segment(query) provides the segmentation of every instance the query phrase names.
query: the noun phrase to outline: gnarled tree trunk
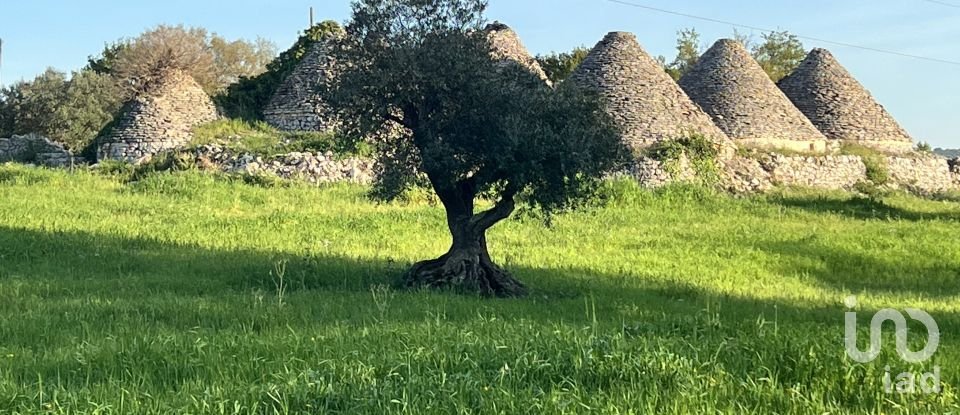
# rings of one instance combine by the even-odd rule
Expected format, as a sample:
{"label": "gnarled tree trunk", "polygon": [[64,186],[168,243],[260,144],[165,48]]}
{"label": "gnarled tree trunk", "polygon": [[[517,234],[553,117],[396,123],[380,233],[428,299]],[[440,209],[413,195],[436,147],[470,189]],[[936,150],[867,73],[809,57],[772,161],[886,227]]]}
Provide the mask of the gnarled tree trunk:
{"label": "gnarled tree trunk", "polygon": [[485,229],[478,231],[472,227],[470,221],[461,219],[451,222],[450,230],[453,237],[453,242],[448,252],[437,259],[416,263],[409,271],[406,278],[406,285],[413,287],[424,287],[476,293],[487,296],[510,297],[525,295],[527,291],[525,286],[506,271],[494,263],[489,254],[484,233]]}
{"label": "gnarled tree trunk", "polygon": [[448,227],[452,236],[452,243],[448,252],[439,258],[414,264],[407,274],[405,281],[409,287],[424,287],[476,293],[487,296],[508,297],[522,296],[527,293],[526,287],[506,271],[493,262],[488,251],[485,234],[488,229],[498,222],[508,217],[514,210],[515,206],[513,198],[516,193],[512,188],[501,194],[501,199],[493,208],[478,214],[474,214],[474,199],[477,191],[471,180],[458,182],[455,186],[442,187],[434,185],[446,211]]}

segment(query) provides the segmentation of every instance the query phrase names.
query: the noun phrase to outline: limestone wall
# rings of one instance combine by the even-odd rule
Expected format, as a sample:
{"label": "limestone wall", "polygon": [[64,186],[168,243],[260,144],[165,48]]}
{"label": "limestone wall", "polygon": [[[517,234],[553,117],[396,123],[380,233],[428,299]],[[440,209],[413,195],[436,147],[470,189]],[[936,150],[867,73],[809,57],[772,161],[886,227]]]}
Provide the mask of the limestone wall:
{"label": "limestone wall", "polygon": [[887,166],[891,181],[906,189],[921,193],[937,193],[958,188],[957,176],[953,174],[949,160],[931,155],[922,157],[887,157]]}
{"label": "limestone wall", "polygon": [[219,117],[214,103],[196,82],[189,75],[177,72],[170,75],[154,89],[138,96],[126,104],[115,125],[107,136],[101,138],[98,153],[98,160],[112,159],[138,163],[160,152],[182,146],[191,140],[193,128],[201,124],[215,120]]}
{"label": "limestone wall", "polygon": [[[777,186],[791,186],[839,190],[853,190],[857,184],[868,182],[867,168],[861,157],[849,155],[803,156],[786,156],[778,154],[765,154],[757,157],[735,157],[718,161],[724,187],[733,193],[751,193],[765,191]],[[890,180],[884,187],[902,189],[921,194],[934,194],[960,189],[960,159],[948,160],[932,156],[911,155],[885,158]],[[689,168],[667,169],[661,161],[641,158],[631,175],[646,187],[658,187],[674,182],[691,180]]]}
{"label": "limestone wall", "polygon": [[0,138],[0,162],[12,162],[31,163],[52,167],[67,167],[77,164],[84,164],[83,160],[76,157],[62,145],[40,136],[34,135],[21,136],[15,135],[9,138]]}
{"label": "limestone wall", "polygon": [[215,144],[198,147],[192,154],[200,167],[210,170],[217,170],[222,172],[272,176],[283,179],[300,180],[315,184],[335,182],[345,182],[367,184],[373,182],[374,172],[372,160],[356,158],[338,159],[333,153],[305,152],[297,152],[269,157],[256,156],[248,153],[235,153]]}
{"label": "limestone wall", "polygon": [[860,156],[849,156],[845,155],[814,157],[791,157],[779,155],[761,159],[760,163],[764,170],[770,174],[770,180],[773,185],[808,187],[828,189],[850,189],[855,185],[867,179],[867,169]]}

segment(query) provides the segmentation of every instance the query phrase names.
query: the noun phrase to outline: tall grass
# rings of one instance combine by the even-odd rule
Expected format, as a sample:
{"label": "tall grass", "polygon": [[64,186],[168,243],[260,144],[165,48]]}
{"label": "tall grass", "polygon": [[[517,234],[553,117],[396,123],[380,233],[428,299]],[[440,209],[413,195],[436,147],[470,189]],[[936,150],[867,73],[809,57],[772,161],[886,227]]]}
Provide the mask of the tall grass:
{"label": "tall grass", "polygon": [[[862,199],[838,193],[792,191],[735,200],[691,185],[646,192],[627,182],[610,183],[602,206],[557,217],[548,228],[535,218],[521,217],[496,226],[488,238],[494,258],[533,288],[528,298],[503,300],[397,290],[391,285],[411,262],[441,254],[449,242],[441,209],[426,203],[375,204],[364,199],[365,188],[343,185],[264,188],[193,172],[153,174],[131,184],[110,175],[74,174],[7,165],[0,167],[0,413],[140,414],[429,413],[768,413],[791,414],[956,413],[960,347],[955,335],[960,329],[960,204],[895,194],[879,199]],[[910,365],[898,360],[891,335],[878,361],[856,364],[843,355],[843,297],[858,294],[862,321],[879,308],[921,307],[936,318],[944,337],[932,362]],[[944,392],[938,395],[886,395],[881,380],[887,366],[897,372],[943,370]]]}

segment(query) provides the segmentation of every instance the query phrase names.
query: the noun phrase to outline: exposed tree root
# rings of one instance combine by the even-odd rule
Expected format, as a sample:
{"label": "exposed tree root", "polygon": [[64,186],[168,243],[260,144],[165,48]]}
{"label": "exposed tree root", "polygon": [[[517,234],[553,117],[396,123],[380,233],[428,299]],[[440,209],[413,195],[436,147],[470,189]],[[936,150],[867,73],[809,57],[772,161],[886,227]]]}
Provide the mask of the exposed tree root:
{"label": "exposed tree root", "polygon": [[477,293],[485,296],[498,297],[517,297],[527,295],[527,288],[507,272],[492,262],[487,254],[479,249],[461,249],[452,251],[437,259],[416,263],[408,272],[405,279],[405,284],[410,287],[419,288],[446,289],[460,292]]}

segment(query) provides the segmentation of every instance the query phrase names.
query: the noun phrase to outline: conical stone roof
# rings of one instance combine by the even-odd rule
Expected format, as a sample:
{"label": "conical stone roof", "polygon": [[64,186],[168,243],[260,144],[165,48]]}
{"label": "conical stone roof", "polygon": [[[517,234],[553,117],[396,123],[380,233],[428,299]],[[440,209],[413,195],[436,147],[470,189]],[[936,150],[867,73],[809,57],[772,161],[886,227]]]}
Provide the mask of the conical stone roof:
{"label": "conical stone roof", "polygon": [[488,37],[493,50],[492,49],[493,58],[499,61],[508,63],[512,62],[518,64],[545,82],[550,83],[546,74],[538,62],[529,52],[523,44],[518,34],[507,25],[499,22],[495,22],[488,25],[484,30]]}
{"label": "conical stone roof", "polygon": [[712,117],[715,123],[732,139],[751,146],[777,148],[799,151],[825,152],[827,145],[826,138],[780,90],[740,43],[729,39],[722,39],[713,45],[690,71],[682,77],[679,83],[683,90]]}
{"label": "conical stone roof", "polygon": [[155,86],[126,103],[114,126],[107,135],[101,138],[98,150],[98,159],[111,159],[132,162],[141,162],[160,152],[181,147],[192,139],[194,127],[218,119],[218,114],[215,104],[201,87],[191,76],[180,71],[174,71],[167,75]]}
{"label": "conical stone roof", "polygon": [[729,139],[711,120],[681,89],[659,64],[644,51],[633,34],[625,32],[610,32],[597,44],[570,77],[570,81],[579,86],[593,89],[599,92],[606,103],[607,109],[622,129],[624,142],[633,149],[641,149],[662,141],[680,138],[694,132],[700,133],[719,143],[726,143]]}
{"label": "conical stone roof", "polygon": [[884,150],[911,150],[913,145],[912,138],[851,74],[839,63],[829,51],[817,48],[811,51],[806,58],[792,74],[780,81],[779,87],[791,100],[814,124],[829,139],[850,141]]}
{"label": "conical stone roof", "polygon": [[320,41],[312,44],[310,48],[296,68],[283,82],[268,103],[263,112],[265,121],[272,126],[283,131],[317,131],[324,132],[332,130],[336,123],[331,111],[317,91],[324,82],[333,76],[332,69],[335,63],[328,55],[330,44],[326,41]]}

